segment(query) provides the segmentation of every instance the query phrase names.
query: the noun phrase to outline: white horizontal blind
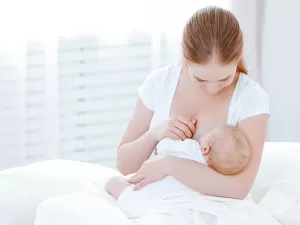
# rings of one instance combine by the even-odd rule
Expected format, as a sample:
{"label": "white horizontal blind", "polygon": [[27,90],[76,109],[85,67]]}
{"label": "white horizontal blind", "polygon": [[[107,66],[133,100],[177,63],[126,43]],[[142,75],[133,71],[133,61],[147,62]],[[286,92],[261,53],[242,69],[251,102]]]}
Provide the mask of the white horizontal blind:
{"label": "white horizontal blind", "polygon": [[0,154],[0,168],[5,168],[9,166],[16,166],[24,163],[25,158],[24,145],[24,116],[25,112],[24,89],[25,88],[23,79],[24,73],[24,55],[19,53],[11,52],[6,52],[1,49],[0,60]]}
{"label": "white horizontal blind", "polygon": [[100,37],[92,35],[85,35],[68,38],[61,38],[57,41],[53,40],[51,45],[34,42],[30,42],[15,54],[1,54],[0,77],[0,168],[13,167],[46,159],[59,158],[70,159],[102,164],[111,167],[115,167],[117,146],[132,115],[137,98],[137,90],[151,70],[167,64],[166,45],[165,36],[160,34],[155,36],[145,33],[134,32],[129,37],[126,42],[118,44],[109,44]]}
{"label": "white horizontal blind", "polygon": [[65,158],[100,163],[105,165],[114,166],[115,162],[117,146],[131,116],[137,99],[137,90],[151,70],[152,56],[152,36],[141,33],[133,33],[129,38],[127,42],[123,44],[107,44],[98,37],[90,36],[84,36],[73,38],[60,40],[58,46],[58,60],[60,102],[60,157]]}
{"label": "white horizontal blind", "polygon": [[47,110],[45,107],[46,98],[45,97],[45,74],[46,70],[45,61],[45,47],[43,44],[35,42],[31,42],[27,44],[26,53],[26,68],[25,72],[26,80],[26,90],[25,94],[26,98],[25,130],[25,141],[26,163],[34,162],[40,160],[46,159],[47,154],[46,153],[47,149],[45,145],[45,141],[47,137],[45,135],[45,131],[47,128],[45,125],[45,121],[47,120],[45,112]]}
{"label": "white horizontal blind", "polygon": [[159,54],[160,56],[160,67],[167,65],[169,63],[170,63],[169,55],[168,52],[169,54],[169,49],[167,36],[168,35],[164,32],[160,34],[159,42],[160,42]]}

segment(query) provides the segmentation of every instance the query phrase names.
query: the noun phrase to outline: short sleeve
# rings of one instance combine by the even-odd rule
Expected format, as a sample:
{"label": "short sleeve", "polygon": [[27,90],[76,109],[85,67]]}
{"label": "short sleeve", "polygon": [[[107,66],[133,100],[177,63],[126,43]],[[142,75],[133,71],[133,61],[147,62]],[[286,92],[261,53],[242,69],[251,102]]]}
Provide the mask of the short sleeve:
{"label": "short sleeve", "polygon": [[153,111],[155,110],[155,100],[158,93],[159,89],[160,78],[162,74],[162,69],[159,69],[152,72],[147,76],[145,80],[139,88],[138,91],[139,96],[144,105],[150,110]]}
{"label": "short sleeve", "polygon": [[253,85],[252,85],[246,89],[240,100],[238,105],[239,111],[239,121],[255,116],[263,114],[267,114],[270,115],[269,97],[265,90],[259,85],[257,83]]}

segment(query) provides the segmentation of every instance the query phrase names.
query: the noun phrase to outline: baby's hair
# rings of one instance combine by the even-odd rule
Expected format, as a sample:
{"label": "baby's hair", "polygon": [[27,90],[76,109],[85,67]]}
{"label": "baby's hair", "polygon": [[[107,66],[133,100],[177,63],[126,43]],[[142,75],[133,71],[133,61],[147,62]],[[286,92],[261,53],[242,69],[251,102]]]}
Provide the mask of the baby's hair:
{"label": "baby's hair", "polygon": [[249,152],[250,148],[246,137],[242,131],[238,128],[226,125],[224,125],[217,128],[216,132],[214,132],[209,145],[211,149],[208,156],[207,164],[214,169],[219,172],[225,175],[233,175],[237,174],[243,170],[248,162],[249,158]]}

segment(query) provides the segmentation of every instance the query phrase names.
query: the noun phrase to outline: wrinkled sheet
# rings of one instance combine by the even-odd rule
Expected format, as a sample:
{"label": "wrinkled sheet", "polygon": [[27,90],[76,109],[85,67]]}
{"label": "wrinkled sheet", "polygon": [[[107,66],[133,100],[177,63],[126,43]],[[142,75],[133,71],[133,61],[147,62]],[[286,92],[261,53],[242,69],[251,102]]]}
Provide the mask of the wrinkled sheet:
{"label": "wrinkled sheet", "polygon": [[38,208],[36,216],[35,225],[115,225],[133,225],[135,224],[142,225],[198,225],[280,225],[281,224],[262,207],[249,200],[242,201],[222,198],[213,197],[196,194],[193,192],[178,196],[169,196],[156,202],[138,216],[131,217],[125,214],[113,203],[102,196],[82,192],[73,194],[52,198],[41,203]]}
{"label": "wrinkled sheet", "polygon": [[296,225],[300,224],[300,178],[293,178],[291,179],[285,179],[279,182],[271,189],[266,193],[259,203],[260,206],[271,215],[279,221],[284,225]]}

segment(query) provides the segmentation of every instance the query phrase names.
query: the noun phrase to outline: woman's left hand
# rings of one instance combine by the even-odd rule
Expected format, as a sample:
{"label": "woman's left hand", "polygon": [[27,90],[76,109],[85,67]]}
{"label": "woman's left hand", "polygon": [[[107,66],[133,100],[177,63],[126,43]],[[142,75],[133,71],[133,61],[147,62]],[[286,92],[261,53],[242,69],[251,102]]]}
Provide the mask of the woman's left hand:
{"label": "woman's left hand", "polygon": [[134,189],[134,191],[139,190],[148,184],[155,182],[162,179],[167,176],[167,175],[164,168],[165,168],[165,163],[167,156],[161,156],[157,155],[152,158],[145,161],[137,173],[131,177],[127,180],[128,182],[133,184],[137,184]]}

